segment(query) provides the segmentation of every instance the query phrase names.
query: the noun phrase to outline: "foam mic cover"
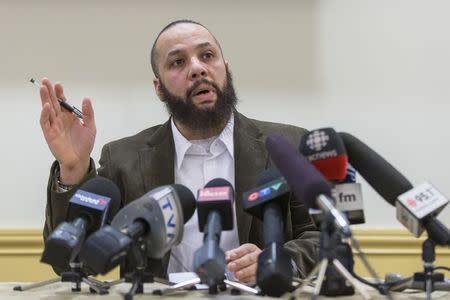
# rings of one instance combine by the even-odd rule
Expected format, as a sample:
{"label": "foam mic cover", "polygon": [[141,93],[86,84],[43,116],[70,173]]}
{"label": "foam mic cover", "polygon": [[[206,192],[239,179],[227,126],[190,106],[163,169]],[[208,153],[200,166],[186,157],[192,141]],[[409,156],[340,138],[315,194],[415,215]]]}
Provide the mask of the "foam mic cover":
{"label": "foam mic cover", "polygon": [[349,161],[371,186],[389,203],[394,206],[398,196],[412,189],[413,187],[409,181],[387,161],[377,153],[357,138],[347,133],[341,132],[340,135],[344,143],[348,153]]}
{"label": "foam mic cover", "polygon": [[322,128],[320,129],[314,130],[302,136],[302,138],[299,146],[299,150],[328,180],[340,182],[346,178],[348,157],[344,144],[342,140],[333,128]]}
{"label": "foam mic cover", "polygon": [[147,246],[147,257],[158,258],[163,257],[172,246],[177,244],[181,241],[184,231],[184,224],[192,215],[195,209],[195,198],[188,188],[173,184],[158,187],[148,192],[137,199],[129,203],[119,211],[112,221],[111,226],[119,231],[128,232],[130,227],[141,223],[144,230],[139,230],[139,235],[133,238],[142,237]]}
{"label": "foam mic cover", "polygon": [[194,197],[192,193],[188,188],[183,185],[179,184],[171,184],[172,187],[178,195],[180,202],[183,214],[183,218],[184,224],[186,224],[192,216],[194,214],[196,207],[196,202]]}
{"label": "foam mic cover", "polygon": [[198,190],[197,205],[197,209],[199,229],[200,232],[204,232],[205,224],[207,223],[208,215],[211,211],[216,211],[221,215],[222,230],[233,230],[233,211],[234,191],[231,183],[224,179],[220,178],[215,178],[207,183],[204,188]]}
{"label": "foam mic cover", "polygon": [[75,193],[70,200],[67,212],[66,221],[70,222],[80,217],[84,217],[88,220],[87,233],[88,234],[98,229],[106,223],[110,223],[112,219],[119,209],[121,202],[121,195],[119,189],[115,183],[108,179],[101,176],[97,176],[83,183],[80,188]]}
{"label": "foam mic cover", "polygon": [[279,134],[271,134],[266,140],[266,147],[271,158],[281,173],[285,178],[295,195],[298,199],[305,202],[308,207],[318,209],[316,202],[316,197],[322,194],[331,197],[331,185],[309,161],[295,149],[295,147]]}
{"label": "foam mic cover", "polygon": [[263,219],[263,208],[266,203],[276,201],[281,207],[283,214],[283,219],[286,217],[287,207],[290,189],[288,184],[284,178],[276,170],[270,169],[262,172],[259,176],[256,189],[255,188],[243,193],[242,201],[244,210],[245,211],[261,220]]}

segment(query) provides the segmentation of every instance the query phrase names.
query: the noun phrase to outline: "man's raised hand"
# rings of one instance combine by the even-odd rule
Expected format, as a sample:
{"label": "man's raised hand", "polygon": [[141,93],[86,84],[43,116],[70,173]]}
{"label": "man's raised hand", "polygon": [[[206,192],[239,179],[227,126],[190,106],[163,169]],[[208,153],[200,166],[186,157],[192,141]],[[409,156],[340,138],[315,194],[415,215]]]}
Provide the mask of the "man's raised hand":
{"label": "man's raised hand", "polygon": [[53,86],[49,80],[45,78],[41,82],[40,94],[42,105],[40,124],[46,141],[52,153],[60,166],[60,179],[65,184],[75,184],[79,183],[87,172],[89,165],[90,155],[93,149],[96,133],[96,129],[94,117],[94,113],[90,99],[85,98],[82,105],[83,123],[71,113],[61,107],[58,99],[65,101],[62,84],[57,83]]}

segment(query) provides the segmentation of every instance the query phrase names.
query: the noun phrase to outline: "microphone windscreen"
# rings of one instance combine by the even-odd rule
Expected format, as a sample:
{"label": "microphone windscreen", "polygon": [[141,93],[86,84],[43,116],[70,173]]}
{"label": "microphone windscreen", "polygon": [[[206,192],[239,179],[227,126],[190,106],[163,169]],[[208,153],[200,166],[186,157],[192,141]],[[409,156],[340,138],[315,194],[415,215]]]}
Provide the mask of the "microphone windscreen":
{"label": "microphone windscreen", "polygon": [[108,223],[111,221],[115,214],[119,211],[121,204],[121,195],[119,189],[115,183],[109,179],[101,176],[97,176],[87,181],[81,185],[80,190],[81,190],[98,195],[107,197],[111,199],[109,203],[108,212]]}
{"label": "microphone windscreen", "polygon": [[409,181],[387,161],[377,153],[361,141],[350,134],[342,132],[340,134],[348,153],[349,161],[371,186],[389,203],[394,206],[398,196],[412,189],[413,187]]}
{"label": "microphone windscreen", "polygon": [[234,190],[230,182],[222,178],[214,178],[207,183],[204,188],[198,189],[197,204],[197,210],[199,229],[202,233],[205,228],[209,214],[213,211],[220,213],[222,225],[222,230],[233,230],[233,225],[234,213],[233,209],[234,195]]}
{"label": "microphone windscreen", "polygon": [[232,184],[228,181],[226,179],[220,178],[215,178],[211,180],[205,185],[205,188],[210,187],[221,187],[225,186],[230,187],[232,188]]}
{"label": "microphone windscreen", "polygon": [[259,174],[257,182],[257,186],[261,186],[264,185],[269,182],[280,178],[281,176],[281,175],[277,170],[273,169],[268,169],[263,171]]}
{"label": "microphone windscreen", "polygon": [[302,136],[299,148],[300,153],[307,157],[312,164],[329,180],[339,182],[344,180],[346,176],[348,157],[343,141],[333,128],[328,127],[314,130]]}
{"label": "microphone windscreen", "polygon": [[295,149],[296,148],[280,135],[276,134],[272,134],[266,140],[266,147],[273,161],[290,186],[295,195],[300,201],[304,201],[309,208],[318,208],[316,204],[316,197],[321,194],[326,195],[331,197],[331,185],[309,161]]}
{"label": "microphone windscreen", "polygon": [[187,223],[194,213],[196,208],[196,201],[195,197],[191,191],[186,187],[184,185],[178,184],[173,184],[172,186],[175,190],[178,195],[180,202],[182,208],[183,214],[184,223]]}

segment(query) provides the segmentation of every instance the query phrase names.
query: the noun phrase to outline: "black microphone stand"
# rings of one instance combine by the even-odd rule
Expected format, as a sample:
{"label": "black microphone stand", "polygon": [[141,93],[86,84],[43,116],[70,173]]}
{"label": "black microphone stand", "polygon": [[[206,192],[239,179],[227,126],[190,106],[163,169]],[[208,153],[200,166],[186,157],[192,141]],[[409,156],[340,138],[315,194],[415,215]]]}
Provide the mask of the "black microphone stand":
{"label": "black microphone stand", "polygon": [[[401,278],[391,282],[390,290],[395,291],[400,291],[409,288],[422,290],[426,292],[426,299],[428,300],[432,299],[431,293],[436,290],[446,291],[450,291],[450,284],[445,278],[443,273],[434,272],[435,250],[436,244],[432,238],[427,238],[422,244],[422,248],[423,272],[416,272],[410,280],[405,280]],[[394,282],[398,280],[398,283]]]}
{"label": "black microphone stand", "polygon": [[422,243],[422,255],[424,271],[422,272],[418,272],[414,273],[413,278],[413,282],[419,282],[423,284],[424,289],[426,293],[427,300],[431,300],[431,294],[433,291],[435,282],[444,282],[444,273],[438,273],[434,272],[435,250],[436,243],[432,239],[428,238]]}
{"label": "black microphone stand", "polygon": [[238,282],[234,282],[226,279],[225,272],[225,254],[219,245],[222,228],[222,223],[221,216],[218,212],[213,210],[208,214],[206,223],[204,227],[204,243],[194,254],[194,268],[199,278],[188,280],[162,290],[155,290],[152,294],[164,295],[179,290],[190,288],[200,283],[208,284],[209,294],[213,295],[218,293],[218,291],[225,291],[228,285],[235,289],[253,294],[258,294],[259,291]]}
{"label": "black microphone stand", "polygon": [[110,286],[107,282],[102,282],[88,276],[83,270],[83,266],[81,262],[80,263],[77,256],[74,261],[70,263],[70,270],[62,272],[59,276],[51,279],[27,285],[20,285],[13,288],[14,291],[25,291],[59,282],[72,282],[72,292],[81,292],[81,282],[86,283],[89,287],[91,293],[97,293],[101,295],[107,294]]}
{"label": "black microphone stand", "polygon": [[[348,267],[353,267],[353,259],[351,249],[348,244],[343,242],[340,233],[336,231],[333,224],[334,219],[331,213],[327,212],[324,216],[321,226],[320,247],[319,252],[320,262],[306,278],[296,292],[295,296],[299,296],[305,285],[310,284],[317,274],[317,279],[311,299],[316,299],[319,294],[330,296],[345,295],[353,295],[354,291],[353,287],[357,289],[364,299],[368,300],[372,298],[366,290],[350,273],[338,258],[345,262]],[[348,281],[351,285],[350,287],[345,284]],[[345,285],[339,285],[343,283]]]}
{"label": "black microphone stand", "polygon": [[135,294],[144,294],[143,283],[152,283],[156,281],[153,275],[146,271],[148,260],[146,253],[146,244],[138,242],[133,243],[133,244],[130,250],[132,259],[135,266],[134,271],[125,274],[124,279],[118,281],[117,283],[124,282],[131,282],[132,285],[129,291],[123,295],[124,300],[132,300]]}

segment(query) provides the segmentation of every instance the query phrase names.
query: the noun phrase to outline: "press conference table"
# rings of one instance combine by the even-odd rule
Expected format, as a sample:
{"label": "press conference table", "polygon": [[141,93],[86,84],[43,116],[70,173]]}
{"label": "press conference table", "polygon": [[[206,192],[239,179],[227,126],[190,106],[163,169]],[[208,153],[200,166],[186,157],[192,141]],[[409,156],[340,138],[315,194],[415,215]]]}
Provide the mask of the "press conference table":
{"label": "press conference table", "polygon": [[[113,287],[108,295],[101,295],[91,294],[87,286],[83,284],[81,292],[71,292],[71,283],[63,283],[59,282],[51,285],[21,292],[12,290],[19,283],[0,282],[0,300],[36,300],[40,299],[44,300],[71,300],[112,299],[123,300],[121,295],[129,290],[131,284],[123,283]],[[225,300],[254,299],[274,299],[276,298],[254,296],[243,293],[237,296],[231,295],[229,290],[215,295],[209,295],[206,290],[196,291],[181,291],[171,295],[160,296],[150,294],[155,289],[162,288],[163,285],[155,283],[153,284],[145,284],[144,289],[145,294],[136,295],[134,299],[193,299],[216,299]],[[394,299],[426,299],[424,292],[404,293],[392,293]],[[432,294],[432,299],[450,299],[450,292],[445,292],[437,291]],[[364,299],[358,293],[357,295],[333,298],[320,296],[318,299],[334,299],[338,300],[357,299]],[[378,294],[373,290],[369,290],[373,299],[388,299]],[[304,292],[296,299],[311,299],[310,294]],[[283,299],[289,299],[290,295],[286,295]]]}

